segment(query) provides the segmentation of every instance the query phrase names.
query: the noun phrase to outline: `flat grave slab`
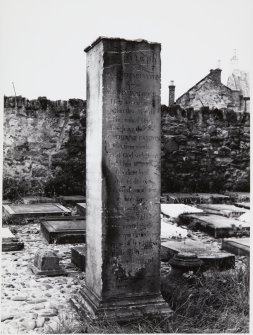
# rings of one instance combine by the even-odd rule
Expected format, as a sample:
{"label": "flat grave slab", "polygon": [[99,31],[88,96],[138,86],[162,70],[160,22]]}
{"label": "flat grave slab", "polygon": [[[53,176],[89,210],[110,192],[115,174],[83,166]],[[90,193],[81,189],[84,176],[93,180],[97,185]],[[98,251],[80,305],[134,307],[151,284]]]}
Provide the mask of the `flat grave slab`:
{"label": "flat grave slab", "polygon": [[25,204],[29,204],[46,203],[53,203],[58,202],[52,198],[40,196],[26,196],[22,198],[23,203]]}
{"label": "flat grave slab", "polygon": [[164,216],[176,218],[180,215],[186,213],[202,213],[203,211],[204,210],[195,207],[182,204],[161,204],[161,214],[166,215]]}
{"label": "flat grave slab", "polygon": [[235,219],[213,214],[184,214],[180,216],[180,223],[193,226],[198,229],[206,232],[212,236],[216,238],[228,237],[235,236],[248,235],[250,230],[250,224],[247,222],[242,222]]}
{"label": "flat grave slab", "polygon": [[11,203],[11,201],[9,200],[2,200],[2,205],[12,204]]}
{"label": "flat grave slab", "polygon": [[241,208],[250,209],[250,202],[237,202],[239,203],[235,203],[235,207],[236,206]]}
{"label": "flat grave slab", "polygon": [[187,229],[182,228],[167,222],[163,218],[161,221],[161,237],[162,239],[175,238],[186,238],[188,233],[187,230]]}
{"label": "flat grave slab", "polygon": [[71,248],[71,262],[83,271],[85,271],[86,257],[86,251],[85,247],[75,247]]}
{"label": "flat grave slab", "polygon": [[81,219],[75,219],[63,220],[60,219],[56,220],[47,220],[41,223],[41,233],[47,241],[50,244],[54,243],[58,244],[81,243],[85,243],[86,233],[86,224],[85,220]]}
{"label": "flat grave slab", "polygon": [[226,192],[226,195],[230,197],[231,201],[236,202],[249,202],[250,200],[250,193],[248,192]]}
{"label": "flat grave slab", "polygon": [[59,196],[59,200],[62,204],[67,205],[69,204],[74,205],[78,203],[82,203],[86,201],[86,197],[82,195],[73,195],[69,196]]}
{"label": "flat grave slab", "polygon": [[236,255],[243,256],[250,256],[250,238],[230,238],[228,239],[223,239],[222,242],[222,249],[227,251]]}
{"label": "flat grave slab", "polygon": [[77,212],[79,215],[86,216],[86,203],[78,203],[76,204],[77,208]]}
{"label": "flat grave slab", "polygon": [[198,207],[207,213],[222,215],[223,216],[236,218],[248,211],[247,209],[238,207],[233,205],[221,204],[200,204],[202,205],[198,205]]}
{"label": "flat grave slab", "polygon": [[70,215],[71,211],[59,204],[55,203],[46,203],[42,204],[31,204],[27,205],[23,204],[19,205],[3,205],[3,212],[6,217],[8,217],[14,220],[16,219],[25,218],[35,218],[48,216],[52,215],[55,216]]}
{"label": "flat grave slab", "polygon": [[166,195],[168,203],[181,203],[185,204],[206,203],[227,203],[230,199],[230,197],[226,195],[211,193],[167,193],[162,195],[165,197]]}
{"label": "flat grave slab", "polygon": [[237,220],[242,222],[246,222],[250,224],[252,221],[253,223],[253,213],[250,211],[247,212],[238,217]]}
{"label": "flat grave slab", "polygon": [[4,252],[11,251],[15,251],[22,250],[24,247],[24,243],[19,240],[10,230],[9,228],[2,228],[1,232],[2,238],[2,251]]}
{"label": "flat grave slab", "polygon": [[214,251],[210,250],[210,245],[207,245],[199,241],[189,239],[183,240],[178,240],[172,239],[161,243],[161,259],[164,261],[168,261],[176,254],[184,252],[189,252],[193,253],[197,255],[199,259],[203,260],[204,264],[204,269],[206,270],[210,268],[215,268],[221,270],[228,269],[234,267],[235,263],[235,257],[233,254],[222,251]]}

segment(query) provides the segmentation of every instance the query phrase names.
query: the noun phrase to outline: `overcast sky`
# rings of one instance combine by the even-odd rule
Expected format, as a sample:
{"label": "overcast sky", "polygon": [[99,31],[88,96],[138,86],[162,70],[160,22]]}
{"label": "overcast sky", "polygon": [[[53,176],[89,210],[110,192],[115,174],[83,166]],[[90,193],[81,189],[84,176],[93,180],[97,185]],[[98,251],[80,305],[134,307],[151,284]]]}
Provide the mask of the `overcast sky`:
{"label": "overcast sky", "polygon": [[4,95],[14,95],[12,81],[14,81],[17,94],[32,99],[42,95],[54,100],[74,98],[86,99],[85,69],[86,55],[82,50],[99,36],[118,37],[130,39],[142,38],[162,44],[162,103],[168,104],[168,87],[170,80],[174,79],[176,86],[176,97],[182,94],[207,74],[211,68],[216,68],[220,58],[222,71],[222,81],[226,84],[228,75],[230,71],[230,60],[233,55],[233,50],[237,49],[240,67],[246,70],[252,67],[253,0],[111,0],[0,0],[0,34],[1,52],[0,58],[1,74],[0,81]]}

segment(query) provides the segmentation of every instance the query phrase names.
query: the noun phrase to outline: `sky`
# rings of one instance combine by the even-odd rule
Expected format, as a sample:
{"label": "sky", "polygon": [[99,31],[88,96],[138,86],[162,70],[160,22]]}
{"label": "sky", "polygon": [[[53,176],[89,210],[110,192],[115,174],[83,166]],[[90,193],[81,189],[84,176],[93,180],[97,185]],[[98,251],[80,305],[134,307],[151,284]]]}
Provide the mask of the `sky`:
{"label": "sky", "polygon": [[14,83],[17,95],[21,95],[29,99],[34,99],[42,95],[52,100],[75,98],[86,99],[86,55],[83,50],[99,36],[118,37],[129,39],[141,38],[161,43],[162,81],[161,102],[168,105],[168,85],[173,79],[176,86],[176,98],[209,73],[210,69],[217,68],[219,59],[222,72],[222,81],[225,85],[231,69],[230,61],[236,48],[240,69],[249,70],[252,66],[253,0],[247,0],[105,0],[0,0],[0,81],[1,91],[7,96],[14,95],[12,81]]}

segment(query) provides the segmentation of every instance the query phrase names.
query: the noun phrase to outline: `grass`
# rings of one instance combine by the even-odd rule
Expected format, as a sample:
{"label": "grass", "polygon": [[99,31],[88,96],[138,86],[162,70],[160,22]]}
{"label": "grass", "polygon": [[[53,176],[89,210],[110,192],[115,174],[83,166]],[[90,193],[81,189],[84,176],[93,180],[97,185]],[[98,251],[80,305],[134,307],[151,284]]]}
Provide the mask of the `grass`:
{"label": "grass", "polygon": [[137,321],[127,323],[123,325],[106,320],[96,321],[82,321],[78,319],[76,314],[65,316],[61,316],[57,327],[53,329],[49,327],[47,333],[69,334],[74,333],[99,333],[103,334],[122,333],[225,333],[249,333],[249,258],[244,258],[235,269],[222,272],[214,271],[208,271],[202,276],[197,276],[191,273],[183,283],[176,283],[173,287],[173,291],[168,290],[168,281],[164,278],[162,289],[163,296],[174,310],[174,315],[169,319],[162,318],[152,320],[147,318]]}

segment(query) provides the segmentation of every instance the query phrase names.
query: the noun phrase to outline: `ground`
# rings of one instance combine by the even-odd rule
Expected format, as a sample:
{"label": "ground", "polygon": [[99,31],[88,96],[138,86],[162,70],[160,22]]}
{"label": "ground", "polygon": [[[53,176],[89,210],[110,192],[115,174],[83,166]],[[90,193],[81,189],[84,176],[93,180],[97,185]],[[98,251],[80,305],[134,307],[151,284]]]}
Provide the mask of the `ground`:
{"label": "ground", "polygon": [[[71,247],[74,246],[69,244],[61,245],[48,245],[46,241],[40,236],[40,222],[23,225],[11,225],[10,229],[24,242],[25,246],[24,250],[13,252],[6,252],[2,253],[2,267],[1,271],[2,279],[2,334],[9,333],[9,334],[20,333],[47,333],[74,332],[80,325],[78,316],[69,302],[70,297],[74,295],[82,285],[86,275],[71,263]],[[61,264],[68,272],[68,276],[51,277],[35,276],[27,266],[34,261],[34,256],[38,249],[52,250],[56,252],[61,260]],[[176,324],[167,324],[166,331],[164,331],[164,327],[159,324],[150,324],[150,321],[144,319],[144,325],[136,324],[123,327],[107,325],[107,331],[103,325],[98,325],[86,327],[82,325],[82,332],[128,332],[178,332]],[[221,239],[215,239],[202,232],[191,231],[191,238],[201,240],[210,245],[210,250],[219,250],[221,243]],[[167,262],[161,262],[161,271],[163,282],[165,281],[171,269]],[[236,268],[240,267],[245,257],[236,257]],[[249,319],[245,314],[244,324]],[[240,332],[240,327],[235,330]],[[77,246],[82,244],[74,244]],[[177,323],[179,319],[175,319]],[[241,331],[245,329],[246,325]]]}

